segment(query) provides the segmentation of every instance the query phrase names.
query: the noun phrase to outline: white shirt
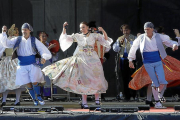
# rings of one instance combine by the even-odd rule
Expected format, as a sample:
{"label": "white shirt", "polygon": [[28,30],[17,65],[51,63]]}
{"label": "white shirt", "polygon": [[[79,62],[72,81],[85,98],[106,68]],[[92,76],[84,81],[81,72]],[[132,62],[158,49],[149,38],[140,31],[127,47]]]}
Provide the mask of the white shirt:
{"label": "white shirt", "polygon": [[[157,48],[155,36],[157,34],[153,34],[152,38],[150,39],[146,34],[145,37],[145,42],[143,52],[147,52],[158,51],[158,48]],[[162,37],[161,38],[162,40]]]}
{"label": "white shirt", "polygon": [[[33,49],[31,45],[31,35],[27,40],[23,37],[22,36],[22,40],[17,50],[17,55],[20,56],[26,56],[35,55],[36,53]],[[50,52],[44,44],[40,42],[36,37],[35,39],[35,43],[39,53],[40,53],[41,57],[45,59],[46,60],[50,59],[52,56]],[[9,48],[13,48],[17,40],[17,37],[11,39],[11,40],[7,38],[7,37],[6,33],[3,33],[1,37],[0,35],[0,41],[4,47]]]}
{"label": "white shirt", "polygon": [[[145,36],[145,40],[144,47],[143,51],[140,52],[149,52],[158,51],[158,50],[155,37],[156,35],[156,33],[153,33],[153,35],[151,39],[146,35]],[[135,60],[136,58],[136,52],[139,47],[140,49],[140,42],[142,35],[145,35],[143,34],[141,35],[134,41],[129,53],[128,57],[129,61]],[[163,43],[164,44],[168,47],[171,47],[172,48],[176,46],[177,45],[178,47],[178,43],[175,41],[170,40],[170,37],[167,35],[159,34],[161,39]]]}

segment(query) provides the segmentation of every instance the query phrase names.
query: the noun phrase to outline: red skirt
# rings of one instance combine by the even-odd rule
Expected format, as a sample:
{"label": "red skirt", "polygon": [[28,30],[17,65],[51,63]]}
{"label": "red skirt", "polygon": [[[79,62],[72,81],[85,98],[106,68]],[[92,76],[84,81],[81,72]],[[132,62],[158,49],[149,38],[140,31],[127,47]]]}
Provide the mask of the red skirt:
{"label": "red skirt", "polygon": [[[165,80],[166,79],[168,83],[167,87],[173,87],[179,85],[180,85],[180,61],[170,56],[167,56],[164,60],[162,59],[165,76]],[[133,79],[131,80],[129,84],[129,88],[136,90],[138,90],[147,85],[152,83],[152,82],[148,74],[145,69],[144,65],[139,69],[132,75]]]}

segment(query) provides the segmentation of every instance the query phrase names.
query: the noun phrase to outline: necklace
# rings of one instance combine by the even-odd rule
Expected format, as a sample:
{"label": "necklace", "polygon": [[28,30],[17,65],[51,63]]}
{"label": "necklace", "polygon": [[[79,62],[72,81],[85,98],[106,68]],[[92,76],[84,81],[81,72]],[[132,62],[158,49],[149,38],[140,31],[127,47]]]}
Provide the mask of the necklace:
{"label": "necklace", "polygon": [[86,34],[84,34],[82,35],[86,36],[90,33],[88,31]]}

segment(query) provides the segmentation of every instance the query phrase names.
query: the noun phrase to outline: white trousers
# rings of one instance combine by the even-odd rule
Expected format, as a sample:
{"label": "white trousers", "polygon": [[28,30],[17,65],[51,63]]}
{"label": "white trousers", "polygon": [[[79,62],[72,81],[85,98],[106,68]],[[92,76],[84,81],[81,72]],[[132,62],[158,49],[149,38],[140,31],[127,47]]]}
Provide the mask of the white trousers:
{"label": "white trousers", "polygon": [[43,73],[42,75],[41,68],[32,64],[31,65],[19,66],[17,66],[16,79],[16,85],[20,85],[20,86],[30,83],[38,82],[39,83],[44,82]]}

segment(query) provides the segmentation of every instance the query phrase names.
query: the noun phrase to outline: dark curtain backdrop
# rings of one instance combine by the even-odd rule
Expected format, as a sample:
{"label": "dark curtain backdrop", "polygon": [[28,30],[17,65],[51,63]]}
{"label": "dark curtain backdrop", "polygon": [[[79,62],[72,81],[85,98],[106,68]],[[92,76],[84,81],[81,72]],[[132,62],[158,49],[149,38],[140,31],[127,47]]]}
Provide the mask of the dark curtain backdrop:
{"label": "dark curtain backdrop", "polygon": [[[58,39],[60,34],[62,31],[62,25],[65,21],[69,22],[67,33],[71,34],[75,32],[79,32],[79,23],[83,21],[96,21],[97,26],[102,26],[106,31],[109,37],[113,38],[114,42],[116,41],[118,37],[122,35],[119,29],[121,25],[126,23],[130,25],[132,34],[143,33],[143,26],[145,22],[150,21],[154,23],[155,27],[164,26],[166,34],[172,38],[176,38],[172,29],[176,28],[180,29],[180,23],[179,25],[180,17],[180,0],[0,0],[0,26],[5,25],[9,28],[14,22],[20,31],[21,26],[24,22],[28,22],[33,26],[34,30],[33,35],[37,36],[39,31],[46,31],[49,35],[49,41],[53,39]],[[115,72],[115,58],[116,54],[111,48],[109,58],[104,64],[104,73],[109,85],[107,92],[104,96],[112,97],[117,95],[121,91],[121,87],[116,89],[117,84]],[[60,51],[60,60],[66,57],[72,55],[76,47],[76,44],[73,44],[68,50],[64,52]],[[168,54],[180,60],[180,50],[174,52],[168,47],[167,52]],[[172,92],[173,94],[178,93],[179,87],[174,88],[169,88],[166,93],[167,96],[170,96]]]}

